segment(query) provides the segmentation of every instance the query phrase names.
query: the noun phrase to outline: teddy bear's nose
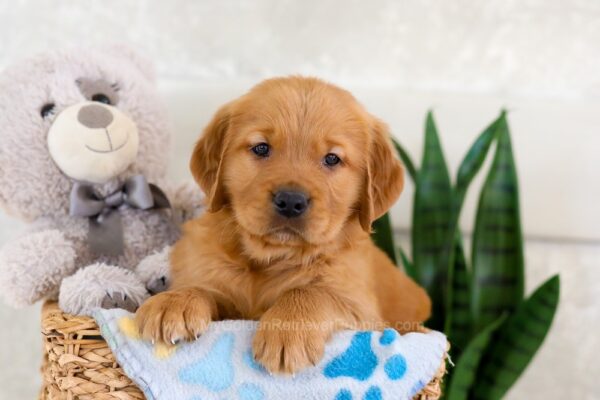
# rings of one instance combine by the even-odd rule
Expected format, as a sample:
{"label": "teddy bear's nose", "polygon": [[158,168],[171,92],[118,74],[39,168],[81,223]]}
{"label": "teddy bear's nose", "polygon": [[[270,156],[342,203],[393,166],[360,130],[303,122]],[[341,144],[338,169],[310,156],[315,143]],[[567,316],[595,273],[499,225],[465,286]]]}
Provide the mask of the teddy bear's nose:
{"label": "teddy bear's nose", "polygon": [[102,106],[98,105],[86,105],[81,108],[78,113],[78,121],[83,125],[91,129],[95,129],[104,128],[108,127],[113,121],[113,116],[112,112],[108,109]]}

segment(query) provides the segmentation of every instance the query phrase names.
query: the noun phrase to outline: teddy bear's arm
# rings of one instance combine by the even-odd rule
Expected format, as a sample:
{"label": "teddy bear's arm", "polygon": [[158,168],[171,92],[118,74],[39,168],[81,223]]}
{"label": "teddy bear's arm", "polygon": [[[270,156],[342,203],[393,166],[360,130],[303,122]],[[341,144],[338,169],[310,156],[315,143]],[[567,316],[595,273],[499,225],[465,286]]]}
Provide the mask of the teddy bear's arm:
{"label": "teddy bear's arm", "polygon": [[133,312],[149,296],[143,284],[133,271],[116,266],[102,263],[94,263],[77,270],[74,274],[64,279],[60,287],[59,302],[60,308],[67,313],[81,315],[91,315],[96,308],[121,308]]}
{"label": "teddy bear's arm", "polygon": [[150,294],[156,294],[166,290],[170,282],[170,263],[169,259],[171,248],[171,246],[165,246],[162,250],[145,257],[136,268],[136,274],[143,283]]}
{"label": "teddy bear's arm", "polygon": [[[179,230],[175,235],[167,240],[165,245],[162,249],[158,249],[140,261],[135,270],[136,274],[145,286],[150,294],[154,294],[167,290],[170,280],[170,268],[169,257],[171,249],[171,244],[176,240],[179,235]],[[174,215],[174,220],[179,223],[183,223],[190,220],[198,217],[205,209],[204,202],[204,195],[196,183],[190,180],[178,186],[165,185]]]}
{"label": "teddy bear's arm", "polygon": [[31,233],[6,244],[0,251],[0,291],[7,302],[16,307],[21,307],[30,305],[46,297],[55,297],[58,293],[59,286],[63,278],[73,273],[76,268],[75,262],[76,256],[73,244],[67,239],[63,233],[55,229],[47,229]]}
{"label": "teddy bear's arm", "polygon": [[179,215],[181,222],[185,222],[198,217],[205,210],[205,197],[203,193],[196,183],[190,180],[185,182],[177,187],[173,190],[171,198],[173,210],[175,212]]}

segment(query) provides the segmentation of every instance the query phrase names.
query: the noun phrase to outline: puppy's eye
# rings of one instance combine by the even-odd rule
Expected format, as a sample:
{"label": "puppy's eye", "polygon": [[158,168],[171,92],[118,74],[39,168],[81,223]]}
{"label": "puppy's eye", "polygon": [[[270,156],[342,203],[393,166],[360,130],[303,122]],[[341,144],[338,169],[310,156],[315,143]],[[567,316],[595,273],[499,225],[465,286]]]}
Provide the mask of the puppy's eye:
{"label": "puppy's eye", "polygon": [[111,105],[111,101],[109,97],[106,95],[102,93],[96,93],[98,94],[94,94],[91,98],[92,101],[103,103],[109,105]]}
{"label": "puppy's eye", "polygon": [[341,160],[336,154],[330,153],[326,155],[323,161],[326,166],[332,167],[340,163],[342,161]]}
{"label": "puppy's eye", "polygon": [[270,151],[270,146],[266,143],[260,143],[251,148],[251,149],[253,153],[260,157],[266,157],[269,155]]}
{"label": "puppy's eye", "polygon": [[54,114],[55,104],[51,103],[48,103],[43,106],[40,111],[40,114],[44,119],[53,114]]}

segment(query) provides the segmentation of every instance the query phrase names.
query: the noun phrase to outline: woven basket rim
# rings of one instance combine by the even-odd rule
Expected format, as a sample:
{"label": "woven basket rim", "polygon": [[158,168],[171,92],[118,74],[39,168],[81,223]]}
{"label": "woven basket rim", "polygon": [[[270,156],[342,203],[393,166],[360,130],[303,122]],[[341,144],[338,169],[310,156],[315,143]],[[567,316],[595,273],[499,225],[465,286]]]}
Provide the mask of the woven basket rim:
{"label": "woven basket rim", "polygon": [[[101,335],[100,329],[93,318],[85,316],[75,316],[62,312],[55,301],[46,301],[42,307],[41,320],[42,335],[45,349],[44,360],[42,367],[43,385],[40,398],[45,400],[72,399],[86,400],[91,399],[136,400],[145,400],[144,395],[118,364],[108,345]],[[443,378],[446,373],[446,363],[449,343],[445,356],[434,377],[413,399],[418,400],[436,400],[440,398]],[[422,332],[429,331],[423,327]]]}

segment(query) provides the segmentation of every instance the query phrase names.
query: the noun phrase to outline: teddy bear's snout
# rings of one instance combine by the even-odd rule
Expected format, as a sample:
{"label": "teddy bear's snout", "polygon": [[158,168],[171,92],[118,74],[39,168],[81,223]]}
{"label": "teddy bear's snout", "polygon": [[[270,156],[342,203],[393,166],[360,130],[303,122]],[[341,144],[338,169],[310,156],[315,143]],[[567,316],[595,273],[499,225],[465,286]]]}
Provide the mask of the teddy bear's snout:
{"label": "teddy bear's snout", "polygon": [[49,129],[47,137],[50,155],[62,172],[73,179],[95,183],[104,183],[126,170],[135,160],[137,156],[139,141],[137,125],[129,116],[117,108],[97,102],[87,101],[74,104],[66,108],[56,116]]}
{"label": "teddy bear's snout", "polygon": [[114,119],[114,117],[111,111],[105,107],[100,105],[92,104],[81,107],[78,113],[77,117],[79,122],[86,127],[92,129],[102,129],[107,128],[111,124]]}

